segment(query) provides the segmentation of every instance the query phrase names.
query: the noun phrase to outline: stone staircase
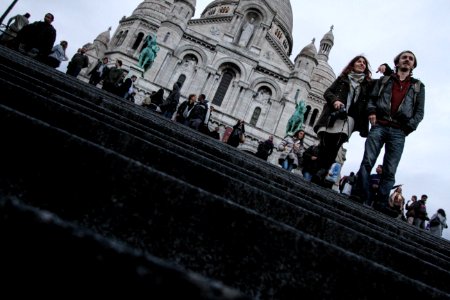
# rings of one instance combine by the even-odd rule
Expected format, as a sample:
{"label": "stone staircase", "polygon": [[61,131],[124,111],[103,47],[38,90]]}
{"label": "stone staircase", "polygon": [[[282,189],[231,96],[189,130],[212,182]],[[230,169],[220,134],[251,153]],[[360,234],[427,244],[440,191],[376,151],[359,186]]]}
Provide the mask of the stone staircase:
{"label": "stone staircase", "polygon": [[[420,297],[428,299],[450,299],[450,244],[414,227],[352,202],[330,190],[305,182],[301,178],[167,119],[0,46],[0,138],[4,141],[0,149],[0,203],[2,207],[0,239],[7,246],[1,264],[8,263],[17,275],[30,272],[27,281],[58,279],[56,275],[38,274],[35,267],[45,263],[60,274],[70,277],[74,270],[84,269],[87,278],[100,278],[99,286],[118,290],[118,281],[162,298],[180,295],[200,299],[294,299],[302,298],[323,299],[337,298],[366,299]],[[48,252],[42,263],[39,255]],[[20,244],[15,241],[17,235],[22,237]],[[25,223],[24,229],[15,225]]]}

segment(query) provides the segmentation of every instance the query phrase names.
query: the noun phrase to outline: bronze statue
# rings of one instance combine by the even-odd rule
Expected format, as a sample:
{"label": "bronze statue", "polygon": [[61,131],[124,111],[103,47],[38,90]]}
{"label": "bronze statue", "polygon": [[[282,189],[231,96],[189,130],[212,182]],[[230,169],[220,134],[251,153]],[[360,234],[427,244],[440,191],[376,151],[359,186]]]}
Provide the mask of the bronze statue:
{"label": "bronze statue", "polygon": [[156,43],[156,36],[154,33],[153,37],[149,35],[146,37],[145,42],[146,47],[143,49],[139,57],[139,59],[138,66],[144,69],[144,72],[148,70],[150,68],[154,61],[157,55],[157,53],[160,49],[158,45]]}
{"label": "bronze statue", "polygon": [[288,121],[286,129],[286,135],[288,135],[292,136],[296,132],[302,128],[304,120],[304,114],[306,110],[306,105],[305,101],[300,101],[298,104],[296,100],[296,109],[294,113]]}

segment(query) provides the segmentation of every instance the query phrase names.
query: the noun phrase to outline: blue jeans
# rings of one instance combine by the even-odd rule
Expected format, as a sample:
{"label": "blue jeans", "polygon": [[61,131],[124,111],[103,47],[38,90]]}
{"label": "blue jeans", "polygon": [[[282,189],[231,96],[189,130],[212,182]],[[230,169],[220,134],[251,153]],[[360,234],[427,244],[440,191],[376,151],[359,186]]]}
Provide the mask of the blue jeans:
{"label": "blue jeans", "polygon": [[311,182],[313,175],[313,174],[306,171],[303,172],[303,177],[305,181]]}
{"label": "blue jeans", "polygon": [[382,148],[385,147],[385,153],[383,159],[383,169],[379,186],[378,195],[378,199],[374,199],[381,206],[387,206],[390,192],[395,182],[395,174],[403,152],[406,135],[403,130],[396,128],[380,125],[378,124],[372,127],[365,143],[365,150],[358,174],[355,194],[361,197],[365,201],[369,201],[369,191],[370,193],[369,180],[370,172],[375,164]]}
{"label": "blue jeans", "polygon": [[167,111],[163,113],[163,116],[167,118],[172,119],[174,112]]}
{"label": "blue jeans", "polygon": [[283,162],[282,167],[288,171],[289,171],[289,172],[293,170],[293,163],[288,161],[290,160],[289,159],[285,159]]}

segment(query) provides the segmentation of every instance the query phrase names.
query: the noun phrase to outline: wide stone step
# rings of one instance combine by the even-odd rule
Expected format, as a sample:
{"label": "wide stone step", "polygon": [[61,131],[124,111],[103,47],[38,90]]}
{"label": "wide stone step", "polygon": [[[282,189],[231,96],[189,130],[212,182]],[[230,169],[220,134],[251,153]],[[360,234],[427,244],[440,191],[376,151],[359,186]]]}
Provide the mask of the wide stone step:
{"label": "wide stone step", "polygon": [[[348,250],[375,260],[388,248],[379,246],[385,242],[396,248],[394,257],[399,258],[404,250],[410,256],[418,256],[423,261],[417,271],[423,275],[421,270],[427,268],[427,260],[439,266],[439,262],[448,263],[448,257],[444,254],[448,248],[448,243],[443,242],[398,221],[378,216],[372,212],[335,194],[307,184],[298,178],[281,170],[207,138],[193,131],[152,114],[76,80],[70,79],[65,82],[63,74],[52,78],[54,70],[48,71],[40,66],[40,70],[27,79],[32,82],[33,92],[56,100],[71,109],[55,108],[55,104],[46,105],[45,119],[40,115],[44,110],[38,105],[24,112],[45,120],[52,126],[59,127],[96,144],[107,148],[130,159],[143,163],[213,194],[221,196],[259,212],[268,217],[296,228],[301,228],[303,234],[309,233]],[[217,187],[211,187],[203,183],[199,175],[192,180],[182,172],[184,168],[190,168],[194,171],[203,173],[209,179],[217,180]],[[13,67],[11,74],[15,72],[20,76],[10,76],[10,83],[16,82],[18,89],[27,84],[17,79],[24,75]],[[402,267],[395,267],[396,258],[378,261],[401,273]],[[355,250],[351,245],[356,242],[355,246],[361,245],[367,235],[371,237],[364,250]],[[238,188],[245,190],[246,194],[241,198],[228,190]],[[175,144],[178,148],[171,152],[163,154],[164,147]],[[103,134],[90,134],[88,129],[91,124],[94,129],[104,130]],[[159,155],[159,159],[146,159],[144,155]],[[413,252],[408,251],[416,245],[420,250]],[[337,229],[345,233],[333,237]],[[166,157],[173,154],[177,158],[172,161]],[[130,145],[122,146],[120,141],[126,141]],[[377,254],[366,256],[364,252],[372,252]],[[410,277],[417,278],[414,274],[406,272]],[[71,121],[76,125],[80,122],[82,126],[72,126]],[[0,65],[0,69],[6,70],[5,65]],[[348,238],[355,231],[356,237]],[[66,90],[71,88],[75,91],[68,93]],[[60,112],[64,112],[60,118],[56,117]],[[170,162],[165,168],[164,160]],[[432,280],[428,280],[427,284],[433,285]],[[26,106],[29,102],[23,102],[21,106]],[[137,149],[143,151],[136,156]],[[146,126],[150,125],[152,130],[147,130]],[[378,250],[369,249],[374,246]],[[71,113],[77,117],[71,118]],[[298,215],[302,216],[298,222]]]}
{"label": "wide stone step", "polygon": [[[417,251],[416,247],[402,247],[397,245],[397,249],[404,249],[400,251],[385,248],[384,242],[388,242],[389,246],[393,246],[388,239],[382,239],[382,243],[375,241],[375,244],[366,242],[366,247],[360,247],[359,243],[367,238],[367,230],[363,229],[364,234],[354,234],[354,229],[358,230],[361,226],[360,222],[337,215],[333,216],[335,220],[346,225],[351,231],[342,230],[343,226],[340,224],[329,226],[324,226],[328,231],[320,230],[315,226],[309,226],[308,211],[297,207],[293,210],[289,204],[277,204],[281,199],[275,199],[269,197],[270,200],[258,190],[254,191],[252,197],[246,198],[237,197],[235,190],[250,189],[250,187],[234,182],[220,173],[212,172],[210,168],[214,168],[214,165],[206,164],[200,159],[200,166],[192,167],[189,159],[192,153],[186,153],[184,158],[180,153],[172,153],[164,148],[154,151],[141,151],[153,145],[142,145],[141,140],[138,139],[131,143],[132,137],[122,134],[117,137],[116,132],[110,128],[102,129],[102,124],[91,123],[89,120],[80,119],[73,119],[70,112],[52,111],[50,117],[58,116],[57,120],[63,120],[68,124],[83,124],[88,133],[96,133],[95,140],[101,144],[103,137],[108,137],[103,143],[109,145],[117,145],[120,149],[114,149],[143,162],[152,164],[156,163],[144,158],[158,158],[156,162],[170,161],[172,164],[163,163],[159,168],[166,166],[170,169],[166,170],[173,175],[188,181],[216,194],[225,196],[238,203],[249,207],[285,223],[292,224],[306,232],[313,234],[318,234],[322,238],[354,252],[387,265],[392,268],[395,266],[397,270],[408,269],[409,264],[404,263],[408,261],[402,253],[407,252],[410,260],[415,261],[415,256],[422,256],[422,259],[427,260],[446,270],[447,261],[440,261],[428,253],[428,251]],[[317,215],[327,219],[329,213],[323,211],[323,204],[319,203],[315,211],[312,215],[317,217]],[[423,264],[423,267],[416,267],[414,277],[417,278],[424,277],[422,271],[431,267],[427,264]],[[205,181],[203,175],[217,183],[211,188],[208,183],[202,185],[201,183]],[[35,107],[28,102],[23,105],[31,111],[39,111],[39,107]],[[298,197],[294,197],[290,196],[290,201],[295,204],[299,205]],[[396,255],[387,256],[390,259],[385,259],[385,251],[396,252]],[[134,154],[139,148],[144,156],[136,157]],[[311,203],[302,203],[305,208],[311,210]],[[185,172],[186,168],[199,176],[193,176]],[[272,194],[278,195],[283,191],[273,189]],[[32,94],[21,99],[33,99]],[[257,203],[253,203],[247,199],[258,199]],[[290,211],[292,216],[286,217],[286,210]],[[278,207],[275,211],[273,209],[267,210],[268,207]],[[340,232],[339,238],[336,238],[335,232]],[[169,172],[178,168],[179,166],[179,172]],[[126,141],[126,150],[121,142]],[[72,112],[73,116],[78,116],[81,114]],[[242,178],[242,174],[234,174],[238,177]],[[319,217],[318,225],[323,223]],[[300,222],[298,215],[303,215]],[[49,106],[50,99],[48,100],[46,106]],[[79,130],[76,128],[71,128],[71,130]],[[348,239],[348,234],[353,237]],[[394,237],[394,242],[397,242],[396,237]],[[260,188],[264,188],[259,182]],[[92,128],[97,128],[93,132]],[[214,188],[214,186],[218,187],[221,189]],[[374,231],[379,230],[375,227]],[[162,159],[165,154],[166,158]],[[86,136],[85,132],[82,136]],[[172,145],[165,145],[169,147]],[[92,140],[91,136],[88,137]]]}
{"label": "wide stone step", "polygon": [[60,219],[54,214],[25,205],[18,200],[0,196],[0,239],[2,246],[0,252],[0,274],[2,278],[2,288],[0,293],[6,298],[13,294],[17,297],[27,295],[53,297],[66,295],[75,296],[97,295],[112,297],[123,296],[137,298],[145,297],[161,299],[215,299],[219,300],[234,299],[249,299],[238,292],[213,281],[131,248],[125,244],[104,238],[85,229]]}
{"label": "wide stone step", "polygon": [[0,188],[12,194],[19,193],[23,198],[38,199],[58,214],[108,236],[113,236],[132,244],[143,244],[149,252],[159,257],[174,261],[185,267],[221,281],[250,295],[263,298],[296,299],[299,294],[314,298],[351,297],[373,299],[396,289],[391,295],[394,299],[406,296],[448,297],[447,293],[385,267],[254,212],[119,154],[36,120],[12,113],[2,116],[0,120],[15,128],[14,133],[2,131],[2,137],[9,141],[8,145],[0,149],[1,158]]}

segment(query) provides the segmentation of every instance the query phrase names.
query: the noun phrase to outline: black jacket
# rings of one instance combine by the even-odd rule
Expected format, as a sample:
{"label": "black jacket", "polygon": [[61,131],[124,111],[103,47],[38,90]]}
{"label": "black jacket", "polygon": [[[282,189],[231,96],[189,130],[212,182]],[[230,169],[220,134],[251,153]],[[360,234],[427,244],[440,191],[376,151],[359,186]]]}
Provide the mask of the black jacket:
{"label": "black jacket", "polygon": [[[324,97],[326,101],[319,119],[313,129],[316,134],[321,126],[327,126],[331,113],[335,111],[333,104],[337,101],[341,101],[347,107],[347,98],[350,91],[350,81],[348,77],[344,75],[340,75],[324,93]],[[359,131],[361,137],[367,137],[369,126],[367,110],[367,106],[370,94],[374,84],[365,80],[361,84],[361,90],[357,100],[354,104],[350,106],[350,110],[346,113],[355,120],[355,126],[353,131]]]}
{"label": "black jacket", "polygon": [[[382,84],[382,77],[378,82],[373,90],[372,95],[368,104],[368,114],[376,113],[377,120],[384,120],[392,122],[398,125],[407,135],[416,129],[424,116],[425,94],[425,85],[416,79],[411,77],[411,83],[405,97],[399,107],[397,112],[393,115],[391,115],[391,106],[392,86],[395,79],[391,75],[384,85],[381,92],[380,91]],[[415,96],[415,84],[419,84],[420,90]]]}

